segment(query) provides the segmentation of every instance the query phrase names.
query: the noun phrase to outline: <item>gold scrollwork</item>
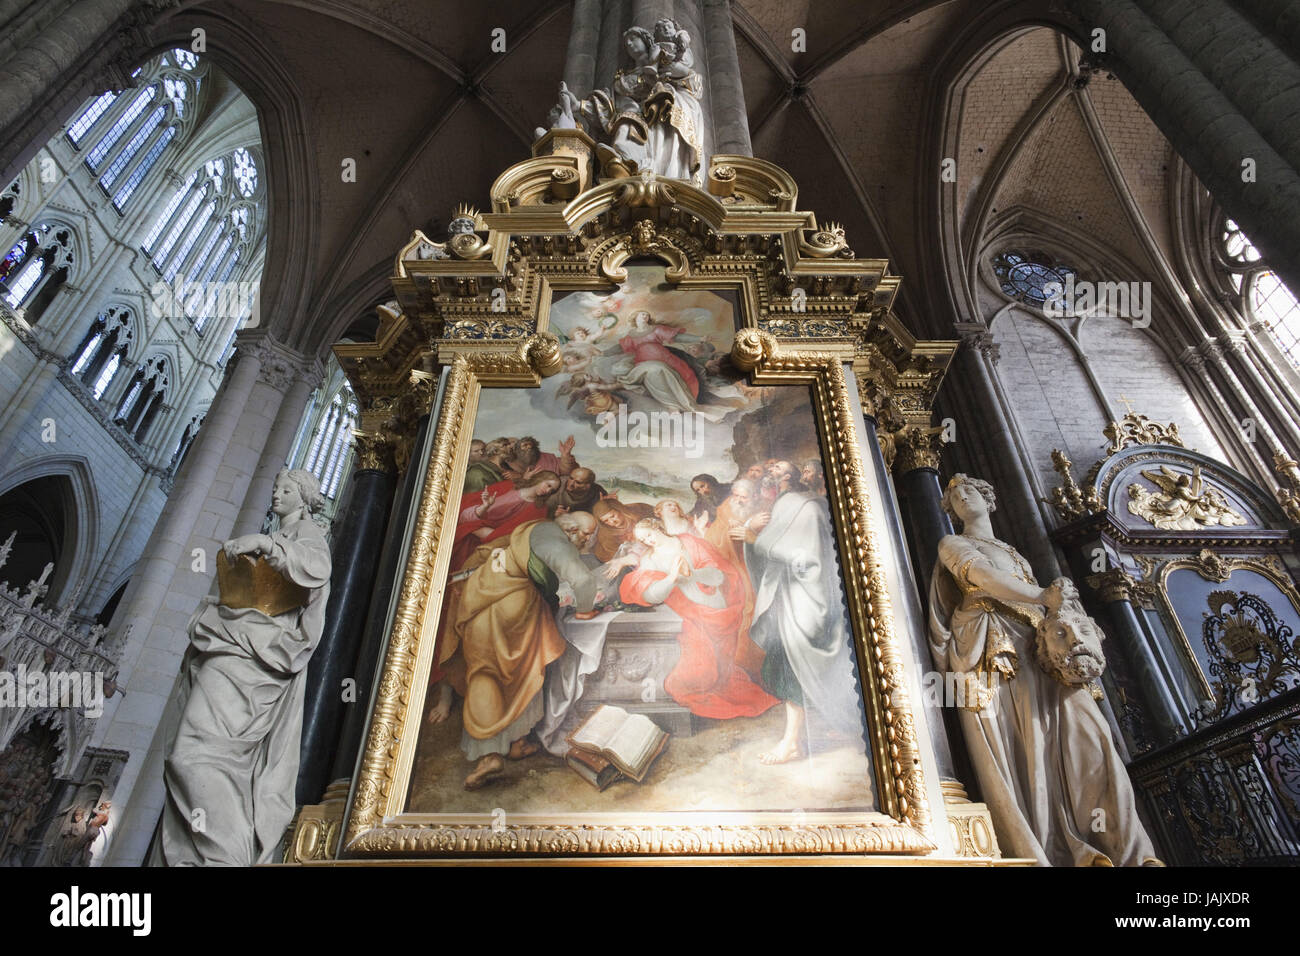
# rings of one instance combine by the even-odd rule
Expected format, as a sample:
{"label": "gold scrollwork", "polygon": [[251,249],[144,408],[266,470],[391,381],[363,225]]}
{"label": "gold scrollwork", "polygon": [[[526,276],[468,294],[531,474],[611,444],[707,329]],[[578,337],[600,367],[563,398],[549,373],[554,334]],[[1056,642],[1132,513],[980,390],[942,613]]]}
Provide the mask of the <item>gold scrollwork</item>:
{"label": "gold scrollwork", "polygon": [[1150,555],[1138,555],[1137,560],[1144,577],[1132,585],[1132,595],[1145,609],[1157,609],[1176,635],[1182,654],[1208,699],[1215,698],[1215,692],[1197,657],[1179,616],[1168,596],[1167,582],[1170,575],[1181,568],[1193,570],[1206,581],[1224,584],[1237,569],[1251,571],[1266,578],[1286,595],[1295,610],[1300,613],[1300,594],[1282,561],[1275,555],[1224,556],[1210,549],[1202,549],[1194,556],[1159,557]]}

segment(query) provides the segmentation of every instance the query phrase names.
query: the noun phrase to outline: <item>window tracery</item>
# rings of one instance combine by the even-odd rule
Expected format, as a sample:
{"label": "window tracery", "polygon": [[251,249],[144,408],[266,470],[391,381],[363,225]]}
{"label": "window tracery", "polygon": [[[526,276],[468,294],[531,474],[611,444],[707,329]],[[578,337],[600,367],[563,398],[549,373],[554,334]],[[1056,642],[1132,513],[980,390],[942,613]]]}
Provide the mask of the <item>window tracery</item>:
{"label": "window tracery", "polygon": [[1046,253],[1012,250],[1006,250],[994,256],[992,260],[993,270],[1003,294],[1035,307],[1042,307],[1047,299],[1046,286],[1054,282],[1064,289],[1072,275],[1077,275],[1077,270],[1073,266],[1063,263]]}
{"label": "window tracery", "polygon": [[1300,302],[1263,260],[1262,256],[1238,224],[1230,218],[1224,216],[1218,230],[1218,256],[1228,272],[1229,280],[1239,296],[1242,310],[1252,320],[1262,323],[1292,364],[1300,368]]}

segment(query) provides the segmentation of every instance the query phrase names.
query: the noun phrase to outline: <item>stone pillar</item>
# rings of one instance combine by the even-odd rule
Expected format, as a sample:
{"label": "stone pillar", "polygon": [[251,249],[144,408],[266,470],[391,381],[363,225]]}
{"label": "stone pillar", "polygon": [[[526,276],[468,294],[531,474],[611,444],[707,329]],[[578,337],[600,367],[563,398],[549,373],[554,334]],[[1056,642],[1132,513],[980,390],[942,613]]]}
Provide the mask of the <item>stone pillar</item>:
{"label": "stone pillar", "polygon": [[350,702],[361,697],[354,671],[365,627],[379,607],[370,608],[380,562],[373,558],[385,552],[384,531],[389,519],[397,476],[391,447],[383,437],[357,433],[358,453],[348,504],[335,521],[331,586],[321,640],[309,664],[303,722],[301,759],[296,800],[299,806],[319,801],[328,782],[344,716],[344,679],[352,679]]}
{"label": "stone pillar", "polygon": [[563,79],[569,89],[579,95],[584,95],[592,90],[595,85],[596,66],[602,16],[601,0],[574,0],[570,34],[568,42]]}
{"label": "stone pillar", "polygon": [[323,371],[318,363],[307,363],[301,356],[279,349],[262,373],[277,391],[276,408],[267,410],[275,417],[232,531],[232,536],[258,532],[262,528],[269,507],[275,476],[285,467],[292,443],[297,433],[308,398],[321,381]]}
{"label": "stone pillar", "polygon": [[422,483],[429,454],[430,420],[436,418],[446,375],[445,369],[436,401],[431,412],[421,417],[412,443],[409,460],[390,513],[382,550],[379,554],[373,589],[353,673],[357,691],[356,701],[348,706],[335,751],[330,777],[351,779],[360,753],[374,683],[387,642],[389,619],[409,541],[415,500]]}
{"label": "stone pillar", "polygon": [[123,83],[129,70],[114,66],[115,58],[133,59],[132,43],[147,44],[138,27],[145,26],[170,2],[164,0],[56,0],[42,4],[42,9],[29,15],[11,8],[3,18],[6,27],[0,38],[0,178],[7,184],[33,158],[81,98],[107,88],[107,80],[101,85],[89,78],[114,76]]}
{"label": "stone pillar", "polygon": [[[176,684],[179,666],[188,643],[187,622],[211,589],[217,548],[228,539],[291,382],[282,366],[288,353],[260,329],[240,336],[236,357],[173,488],[110,627],[126,639],[118,681],[127,694],[110,699],[94,730],[92,745],[130,751],[131,757],[116,788],[115,807],[118,822],[107,851],[109,864],[137,865],[142,861],[163,803],[162,763],[165,733],[163,716]],[[308,374],[308,368],[299,365],[298,375]],[[289,417],[302,414],[299,407]]]}
{"label": "stone pillar", "polygon": [[[1291,289],[1300,289],[1300,131],[1295,121],[1300,100],[1296,61],[1278,46],[1278,36],[1264,32],[1264,25],[1290,24],[1289,35],[1296,33],[1294,6],[1259,0],[1242,0],[1262,19],[1254,23],[1226,0],[1066,0],[1086,52],[1095,29],[1105,30],[1106,53],[1098,59],[1115,72],[1208,189],[1245,231]],[[1251,160],[1251,176],[1243,177],[1244,161]]]}
{"label": "stone pillar", "polygon": [[714,136],[714,152],[722,154],[752,155],[748,118],[742,85],[729,0],[702,0],[709,67],[710,98],[712,105]]}
{"label": "stone pillar", "polygon": [[1158,746],[1181,736],[1185,728],[1177,705],[1169,691],[1169,687],[1132,603],[1132,578],[1120,567],[1087,577],[1087,582],[1105,605],[1111,627],[1109,633],[1122,647],[1126,659],[1131,665],[1142,696],[1143,709],[1154,725],[1157,738],[1151,742]]}

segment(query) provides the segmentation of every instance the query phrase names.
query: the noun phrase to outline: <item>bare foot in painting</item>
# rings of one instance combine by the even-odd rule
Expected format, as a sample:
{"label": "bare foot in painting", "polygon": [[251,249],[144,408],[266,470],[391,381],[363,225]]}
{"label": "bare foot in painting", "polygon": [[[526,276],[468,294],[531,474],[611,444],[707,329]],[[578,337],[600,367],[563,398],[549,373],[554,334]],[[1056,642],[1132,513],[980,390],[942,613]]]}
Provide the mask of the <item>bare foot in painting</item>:
{"label": "bare foot in painting", "polygon": [[438,698],[428,717],[428,724],[439,724],[446,720],[450,714],[453,698],[451,687],[447,684],[439,684],[438,689]]}
{"label": "bare foot in painting", "polygon": [[484,756],[466,778],[464,785],[465,790],[478,790],[493,780],[503,775],[505,770],[505,765],[501,756],[495,753]]}
{"label": "bare foot in painting", "polygon": [[797,742],[787,741],[783,739],[774,748],[759,755],[759,762],[765,765],[775,765],[788,762],[799,756],[800,750]]}
{"label": "bare foot in painting", "polygon": [[536,753],[540,750],[540,745],[525,737],[513,742],[507,755],[510,759],[515,760],[523,759]]}
{"label": "bare foot in painting", "polygon": [[805,723],[805,710],[787,700],[784,705],[786,718],[783,736],[774,748],[759,755],[760,762],[766,765],[773,765],[785,763],[796,758],[800,753],[799,743]]}

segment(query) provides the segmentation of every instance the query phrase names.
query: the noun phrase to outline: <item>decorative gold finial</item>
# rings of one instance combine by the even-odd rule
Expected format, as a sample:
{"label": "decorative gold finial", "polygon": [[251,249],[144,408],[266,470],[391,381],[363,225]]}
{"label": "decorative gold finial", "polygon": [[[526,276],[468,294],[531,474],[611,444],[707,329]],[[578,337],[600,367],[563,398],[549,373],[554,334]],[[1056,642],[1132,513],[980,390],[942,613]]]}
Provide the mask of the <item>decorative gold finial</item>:
{"label": "decorative gold finial", "polygon": [[1053,507],[1063,521],[1072,521],[1087,515],[1099,513],[1106,510],[1094,488],[1082,489],[1077,483],[1071,471],[1072,463],[1063,451],[1055,448],[1051,454],[1054,469],[1062,478],[1064,484],[1053,489],[1051,499],[1041,499]]}
{"label": "decorative gold finial", "polygon": [[[467,231],[478,231],[484,228],[481,214],[473,205],[461,202],[454,208],[452,215],[452,223],[455,224],[466,220],[472,223],[472,229]],[[455,232],[449,226],[449,232]]]}
{"label": "decorative gold finial", "polygon": [[1284,486],[1275,490],[1275,496],[1290,522],[1294,525],[1300,526],[1300,463],[1290,457],[1279,448],[1274,453],[1275,470],[1282,480]]}
{"label": "decorative gold finial", "polygon": [[1121,394],[1120,401],[1129,409],[1121,421],[1108,423],[1102,434],[1112,442],[1104,454],[1110,456],[1128,447],[1139,445],[1159,444],[1185,447],[1176,423],[1171,422],[1166,426],[1150,420],[1146,415],[1132,411],[1132,401]]}

